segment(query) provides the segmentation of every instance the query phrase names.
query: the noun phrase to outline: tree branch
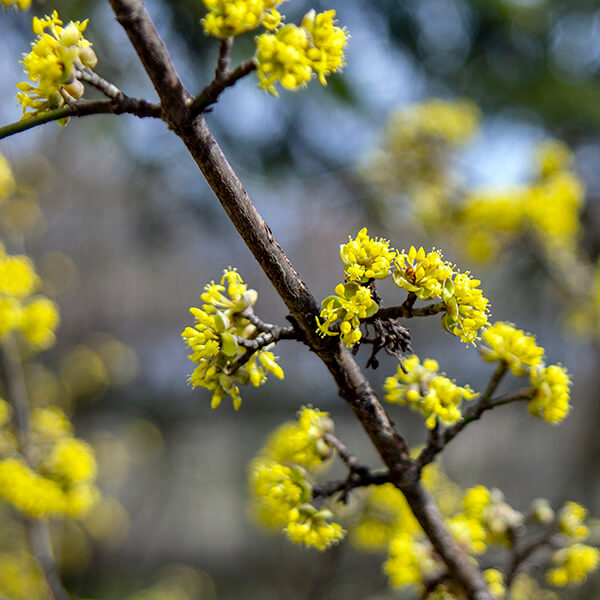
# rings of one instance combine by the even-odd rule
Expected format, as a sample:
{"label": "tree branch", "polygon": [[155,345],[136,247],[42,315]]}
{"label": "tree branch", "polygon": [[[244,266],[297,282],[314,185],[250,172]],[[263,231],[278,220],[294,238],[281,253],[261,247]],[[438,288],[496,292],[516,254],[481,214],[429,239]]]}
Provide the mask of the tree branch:
{"label": "tree branch", "polygon": [[368,471],[350,473],[346,479],[338,481],[334,481],[321,485],[317,485],[313,487],[313,498],[323,498],[330,497],[339,492],[344,492],[343,497],[347,497],[348,493],[353,489],[361,487],[366,487],[372,485],[382,485],[390,482],[389,471]]}
{"label": "tree branch", "polygon": [[99,100],[93,101],[81,100],[58,109],[48,111],[32,117],[4,126],[0,128],[0,140],[46,123],[70,117],[81,117],[99,114],[131,114],[141,118],[145,117],[162,118],[162,111],[160,106],[148,102],[144,100],[126,97],[114,100]]}
{"label": "tree branch", "polygon": [[208,107],[216,102],[221,94],[225,89],[234,85],[239,80],[256,70],[257,66],[254,59],[248,59],[240,64],[234,71],[227,73],[218,73],[210,84],[204,88],[200,94],[195,98],[192,104],[192,114],[195,116],[205,111]]}
{"label": "tree branch", "polygon": [[201,116],[193,119],[187,109],[189,97],[178,80],[167,53],[141,0],[109,0],[119,20],[135,48],[159,95],[166,120],[186,146],[229,217],[303,332],[306,342],[325,364],[336,382],[341,396],[347,401],[369,436],[390,472],[390,480],[402,490],[417,519],[430,538],[435,549],[445,562],[451,574],[464,589],[469,600],[491,600],[482,575],[454,540],[444,525],[440,513],[418,483],[418,470],[410,458],[407,444],[395,428],[364,375],[346,348],[341,345],[338,339],[321,339],[316,332],[316,319],[320,311],[318,305],[263,219],[250,200],[245,190]]}
{"label": "tree branch", "polygon": [[424,307],[413,307],[414,300],[409,301],[410,295],[402,305],[384,308],[382,308],[374,315],[365,320],[365,322],[371,322],[376,319],[389,319],[406,318],[423,317],[438,314],[446,310],[445,302],[432,303]]}
{"label": "tree branch", "polygon": [[[7,399],[13,407],[20,449],[27,463],[32,467],[29,416],[29,405],[26,387],[18,348],[13,335],[9,333],[0,344],[0,360]],[[26,528],[32,553],[39,562],[41,566],[53,600],[69,600],[69,596],[62,585],[53,555],[50,537],[47,523],[42,521],[24,518],[23,521]]]}
{"label": "tree branch", "polygon": [[113,84],[101,77],[91,69],[81,65],[80,68],[75,70],[74,75],[76,79],[88,83],[100,91],[109,98],[114,100],[118,100],[125,97],[125,94]]}

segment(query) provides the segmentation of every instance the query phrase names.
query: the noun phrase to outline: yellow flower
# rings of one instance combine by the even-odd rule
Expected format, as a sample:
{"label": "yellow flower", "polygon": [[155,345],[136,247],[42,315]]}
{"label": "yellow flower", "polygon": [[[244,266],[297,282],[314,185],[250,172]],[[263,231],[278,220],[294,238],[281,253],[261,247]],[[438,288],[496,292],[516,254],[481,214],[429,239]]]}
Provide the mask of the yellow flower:
{"label": "yellow flower", "polygon": [[335,26],[335,10],[317,14],[311,11],[304,18],[302,28],[292,24],[285,25],[271,33],[266,33],[256,37],[257,51],[256,58],[259,87],[278,97],[278,92],[275,86],[278,82],[286,89],[294,90],[306,85],[316,72],[320,82],[326,86],[326,78],[332,73],[341,69],[344,63],[343,50],[346,44],[347,35],[345,30]]}
{"label": "yellow flower", "polygon": [[540,144],[536,149],[536,153],[535,160],[538,171],[541,177],[546,177],[558,171],[570,168],[574,161],[573,153],[569,147],[564,142],[554,139],[549,139]]}
{"label": "yellow flower", "polygon": [[332,73],[340,70],[344,65],[344,49],[347,43],[348,35],[346,29],[335,26],[336,10],[330,10],[317,14],[313,9],[303,17],[302,26],[309,32],[312,44],[307,53],[312,69],[316,72],[321,84],[325,86],[327,82],[326,78]]}
{"label": "yellow flower", "polygon": [[390,273],[390,268],[395,256],[395,251],[389,247],[389,241],[381,238],[369,238],[366,227],[360,230],[355,239],[350,238],[349,242],[340,246],[340,254],[343,262],[347,265],[344,269],[347,281],[357,281],[364,284],[370,279],[385,279]]}
{"label": "yellow flower", "polygon": [[290,465],[295,464],[309,469],[321,466],[325,460],[332,456],[332,449],[323,439],[324,435],[333,431],[334,425],[328,413],[308,406],[301,408],[297,422],[285,423],[272,433],[265,447],[261,452],[265,456],[277,462]]}
{"label": "yellow flower", "polygon": [[345,532],[339,524],[334,522],[329,522],[333,515],[329,510],[322,510],[319,511],[310,505],[302,505],[291,510],[289,514],[289,522],[285,528],[285,532],[288,538],[294,543],[324,551],[331,546],[337,544],[343,539]]}
{"label": "yellow flower", "polygon": [[448,295],[444,299],[447,311],[442,317],[442,325],[448,331],[459,337],[466,343],[474,343],[477,338],[480,329],[487,325],[489,316],[488,299],[483,296],[483,291],[479,288],[480,280],[472,278],[469,272],[464,273],[456,273],[450,285],[446,285],[444,292]]}
{"label": "yellow flower", "polygon": [[600,563],[600,552],[598,549],[588,545],[577,543],[565,548],[563,548],[554,553],[552,560],[554,567],[547,572],[546,577],[547,581],[553,585],[558,587],[562,587],[571,584],[581,583],[587,579],[588,574],[596,569]]}
{"label": "yellow flower", "polygon": [[19,327],[23,333],[24,336],[31,345],[40,349],[46,349],[53,345],[55,338],[55,331],[60,321],[57,305],[47,298],[41,297],[33,300],[24,307]]}
{"label": "yellow flower", "polygon": [[268,29],[275,29],[279,24],[281,16],[275,8],[280,2],[271,0],[204,0],[204,4],[210,10],[202,22],[205,33],[223,39],[250,31],[258,27],[261,23]]}
{"label": "yellow flower", "polygon": [[31,0],[1,0],[2,5],[6,7],[14,7],[20,10],[28,10],[31,6]]}
{"label": "yellow flower", "polygon": [[570,500],[564,505],[559,514],[558,519],[558,530],[573,541],[581,541],[587,538],[590,532],[588,527],[583,523],[587,514],[587,510],[582,506]]}
{"label": "yellow flower", "polygon": [[42,461],[42,471],[54,479],[68,484],[88,482],[95,478],[97,470],[95,455],[91,447],[82,440],[71,437],[67,437],[57,441],[48,454]]}
{"label": "yellow flower", "polygon": [[384,564],[384,571],[390,579],[391,584],[395,587],[414,586],[420,586],[427,575],[434,571],[436,563],[427,544],[406,533],[400,533],[392,539],[389,548],[389,558]]}
{"label": "yellow flower", "polygon": [[484,344],[480,348],[483,359],[489,362],[498,361],[504,361],[515,376],[524,376],[529,372],[529,368],[538,366],[542,361],[544,353],[544,349],[536,345],[535,338],[525,333],[508,322],[497,322],[483,331],[482,338]]}
{"label": "yellow flower", "polygon": [[88,21],[71,21],[65,28],[56,11],[51,15],[41,19],[33,17],[32,30],[38,36],[33,43],[31,52],[25,55],[22,62],[24,69],[33,85],[24,82],[17,85],[19,92],[16,97],[23,107],[24,118],[31,115],[24,114],[31,108],[33,115],[44,111],[58,108],[64,104],[65,99],[79,99],[84,94],[84,86],[75,76],[75,69],[86,67],[93,68],[97,64],[97,59],[89,41],[83,37]]}
{"label": "yellow flower", "polygon": [[495,597],[501,599],[505,598],[506,588],[504,584],[504,579],[503,574],[499,571],[495,569],[488,569],[484,571],[484,576],[485,580],[488,585],[491,594]]}
{"label": "yellow flower", "polygon": [[14,256],[5,254],[0,251],[0,294],[21,299],[31,294],[36,288],[40,282],[39,278],[35,272],[32,261],[27,257],[22,255]]}
{"label": "yellow flower", "polygon": [[568,372],[564,367],[557,365],[551,365],[544,368],[540,366],[535,369],[531,369],[530,376],[531,382],[536,391],[535,395],[528,405],[529,412],[533,415],[542,418],[551,423],[557,424],[566,417],[570,408],[570,391],[571,381]]}
{"label": "yellow flower", "polygon": [[408,406],[413,410],[420,412],[426,417],[426,426],[432,430],[438,422],[447,426],[455,424],[463,418],[460,409],[461,401],[474,399],[477,395],[469,386],[460,387],[443,375],[438,374],[438,366],[437,362],[427,358],[421,366],[419,359],[415,354],[404,360],[403,366],[406,372],[399,366],[396,375],[386,379],[384,386],[386,394],[384,399],[388,402]]}
{"label": "yellow flower", "polygon": [[8,161],[4,156],[0,154],[0,204],[8,197],[13,194],[16,188],[16,184],[10,163]]}
{"label": "yellow flower", "polygon": [[450,264],[442,259],[441,252],[434,250],[428,253],[421,247],[417,250],[413,245],[407,252],[398,253],[396,259],[396,269],[392,274],[394,283],[398,286],[416,294],[418,298],[425,300],[434,298],[441,297],[445,282],[452,276],[452,268]]}
{"label": "yellow flower", "polygon": [[[321,323],[317,317],[317,332],[322,336],[341,336],[341,340],[346,346],[350,347],[359,342],[362,336],[360,329],[360,321],[374,315],[378,309],[378,304],[372,299],[370,289],[355,282],[350,282],[345,284],[339,284],[335,289],[336,295],[329,296],[322,301],[322,310],[319,317],[325,321]],[[332,327],[337,323],[338,329]]]}

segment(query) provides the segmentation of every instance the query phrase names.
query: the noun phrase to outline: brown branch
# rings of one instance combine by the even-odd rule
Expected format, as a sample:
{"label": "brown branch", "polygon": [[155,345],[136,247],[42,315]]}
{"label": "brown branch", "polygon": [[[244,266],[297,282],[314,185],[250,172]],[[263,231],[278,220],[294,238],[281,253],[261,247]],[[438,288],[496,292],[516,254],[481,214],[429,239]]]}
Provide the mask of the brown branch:
{"label": "brown branch", "polygon": [[470,423],[480,418],[483,413],[498,406],[523,399],[518,394],[517,397],[512,396],[502,399],[492,400],[492,396],[496,390],[507,371],[507,365],[503,361],[498,364],[496,369],[492,375],[485,391],[479,399],[474,403],[469,405],[464,414],[462,420],[453,426],[440,431],[438,427],[431,431],[426,447],[421,452],[417,459],[418,467],[421,469],[432,461],[445,447],[449,443]]}
{"label": "brown branch", "polygon": [[221,94],[226,88],[231,87],[241,79],[257,69],[257,65],[254,59],[248,59],[240,64],[234,71],[227,73],[219,71],[219,67],[212,82],[202,90],[202,91],[194,100],[191,107],[192,113],[195,116],[205,112],[208,107],[216,102]]}
{"label": "brown branch", "polygon": [[520,549],[515,547],[508,568],[506,572],[505,581],[506,588],[509,589],[519,571],[527,560],[537,551],[546,546],[553,547],[552,537],[555,533],[555,529],[553,528],[548,531],[540,538],[532,541],[525,545]]}
{"label": "brown branch", "polygon": [[373,485],[382,485],[390,482],[390,476],[388,471],[371,471],[367,470],[363,472],[351,472],[347,478],[343,480],[329,482],[325,484],[313,486],[313,498],[325,498],[330,497],[339,492],[343,492],[341,500],[344,501],[350,491],[357,488]]}
{"label": "brown branch", "polygon": [[341,396],[347,401],[364,428],[390,472],[390,480],[403,491],[413,512],[452,575],[464,589],[469,600],[491,600],[481,573],[450,535],[437,508],[424,492],[418,481],[418,471],[410,458],[408,448],[379,402],[372,388],[347,349],[342,346],[337,338],[321,339],[316,332],[316,318],[320,312],[318,305],[263,219],[250,200],[244,188],[202,118],[190,118],[189,97],[178,79],[167,52],[141,0],[109,0],[159,94],[167,122],[183,141],[232,222],[303,332],[306,342],[325,364],[336,382]]}
{"label": "brown branch", "polygon": [[231,63],[231,53],[234,41],[233,36],[220,41],[220,43],[218,60],[214,78],[216,80],[224,78],[229,71]]}
{"label": "brown branch", "polygon": [[[29,416],[29,402],[18,348],[13,335],[8,333],[0,344],[0,360],[7,399],[13,408],[20,450],[27,463],[32,467]],[[38,561],[42,569],[53,600],[69,600],[69,596],[62,584],[53,555],[48,525],[43,521],[24,518],[23,520],[27,533],[32,554]]]}
{"label": "brown branch", "polygon": [[402,305],[384,308],[380,309],[377,313],[364,321],[370,322],[376,319],[385,319],[408,318],[432,316],[433,315],[438,314],[446,310],[445,302],[432,303],[424,307],[413,308],[415,307],[407,299]]}
{"label": "brown branch", "polygon": [[81,65],[80,68],[75,70],[74,75],[76,79],[88,83],[100,91],[109,98],[115,100],[119,100],[125,97],[125,94],[113,84],[101,77],[91,69]]}
{"label": "brown branch", "polygon": [[359,464],[358,460],[350,451],[337,437],[330,433],[326,433],[323,438],[329,445],[336,449],[341,459],[346,465],[351,472],[354,471],[365,470],[367,468]]}
{"label": "brown branch", "polygon": [[141,118],[147,117],[162,118],[162,109],[157,105],[143,100],[125,96],[117,100],[98,100],[94,101],[80,100],[58,109],[44,112],[32,117],[4,126],[0,128],[0,140],[46,123],[70,117],[81,117],[100,114],[131,114]]}

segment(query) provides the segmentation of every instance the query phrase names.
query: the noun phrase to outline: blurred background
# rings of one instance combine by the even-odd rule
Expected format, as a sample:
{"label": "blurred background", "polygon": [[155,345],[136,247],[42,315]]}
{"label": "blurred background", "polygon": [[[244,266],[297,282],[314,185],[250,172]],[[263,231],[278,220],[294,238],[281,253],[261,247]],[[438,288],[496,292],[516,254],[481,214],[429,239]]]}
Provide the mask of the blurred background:
{"label": "blurred background", "polygon": [[[213,412],[209,392],[188,388],[186,379],[193,369],[179,334],[192,321],[187,308],[200,305],[202,288],[231,264],[260,295],[255,312],[268,322],[283,324],[286,312],[180,142],[159,122],[126,116],[95,116],[73,121],[65,128],[52,123],[0,142],[0,151],[12,162],[18,182],[32,194],[4,218],[7,249],[24,244],[46,282],[45,292],[59,302],[62,320],[56,347],[41,357],[48,371],[37,365],[41,394],[63,394],[74,409],[76,432],[96,448],[101,489],[111,500],[104,516],[112,527],[66,532],[61,562],[67,587],[84,598],[128,598],[141,589],[160,590],[161,581],[176,581],[182,598],[395,598],[381,570],[382,556],[362,556],[345,545],[325,554],[294,548],[282,538],[266,538],[246,517],[247,466],[270,431],[308,402],[332,414],[339,436],[363,462],[380,467],[367,439],[338,395],[323,365],[302,346],[286,341],[276,347],[286,380],[272,379],[258,391],[243,389],[243,407],[236,413],[227,400]],[[544,496],[557,506],[572,498],[600,517],[599,459],[599,342],[565,328],[565,311],[572,310],[536,255],[517,243],[485,264],[469,256],[443,227],[426,227],[403,199],[382,208],[380,193],[360,174],[383,138],[391,112],[429,98],[469,98],[481,109],[481,127],[452,153],[453,174],[463,187],[522,185],[533,177],[535,148],[547,137],[565,141],[575,153],[574,171],[586,188],[578,245],[592,265],[600,250],[600,11],[597,0],[332,0],[328,2],[293,0],[281,9],[296,24],[309,9],[333,9],[350,33],[346,68],[324,88],[313,82],[307,89],[274,98],[258,90],[253,75],[226,92],[206,119],[259,209],[317,299],[330,294],[343,275],[338,246],[363,225],[401,250],[413,244],[444,249],[445,257],[481,278],[495,320],[507,319],[536,334],[551,363],[564,363],[574,378],[572,414],[558,429],[528,416],[523,406],[510,406],[469,429],[443,453],[446,473],[463,486],[500,487],[513,507],[525,510],[533,498]],[[96,71],[132,95],[155,100],[155,94],[107,3],[99,0],[49,1],[34,7],[39,16],[57,8],[63,20],[91,18],[86,34],[100,58]],[[196,93],[211,80],[219,43],[205,36],[199,23],[205,11],[200,0],[151,0],[146,3],[188,89]],[[415,353],[437,359],[448,376],[481,391],[493,369],[430,318],[410,325]],[[23,77],[18,60],[31,42],[30,13],[0,12],[0,124],[19,119],[14,87]],[[398,406],[388,410],[412,446],[425,442],[423,419]],[[369,376],[377,391],[397,366],[387,358]],[[236,39],[234,61],[252,56],[254,33]],[[564,598],[599,598],[599,576]],[[391,285],[385,291],[394,303]]]}

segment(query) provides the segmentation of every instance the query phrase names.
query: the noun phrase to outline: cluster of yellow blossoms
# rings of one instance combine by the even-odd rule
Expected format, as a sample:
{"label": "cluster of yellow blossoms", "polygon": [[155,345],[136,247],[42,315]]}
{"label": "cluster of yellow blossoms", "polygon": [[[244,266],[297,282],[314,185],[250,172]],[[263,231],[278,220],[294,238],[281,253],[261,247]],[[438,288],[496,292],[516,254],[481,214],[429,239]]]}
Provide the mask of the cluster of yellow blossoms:
{"label": "cluster of yellow blossoms", "polygon": [[79,99],[84,94],[84,86],[77,77],[77,70],[85,67],[94,68],[98,61],[89,41],[83,37],[88,21],[71,21],[65,28],[57,13],[55,10],[52,15],[40,19],[34,16],[32,28],[37,37],[33,43],[31,52],[23,56],[23,67],[33,85],[27,82],[19,83],[17,98],[23,109],[25,119],[44,111],[60,108],[64,103]]}
{"label": "cluster of yellow blossoms", "polygon": [[1,4],[6,7],[14,7],[20,10],[26,10],[30,8],[32,0],[1,0]]}
{"label": "cluster of yellow blossoms", "polygon": [[525,333],[510,323],[498,322],[483,332],[480,350],[483,359],[490,362],[501,361],[506,364],[514,375],[519,376],[529,375],[531,384],[535,390],[535,394],[528,404],[529,411],[535,416],[540,417],[551,423],[557,423],[563,420],[569,412],[570,389],[571,383],[569,375],[565,368],[559,365],[544,366],[544,350],[536,344],[534,337]]}
{"label": "cluster of yellow blossoms", "polygon": [[274,432],[250,466],[251,511],[257,521],[271,529],[284,532],[293,543],[324,550],[340,541],[345,533],[339,524],[331,521],[333,515],[330,510],[312,505],[312,493],[311,474],[323,466],[324,461],[334,454],[324,436],[333,431],[333,422],[327,413],[311,407],[303,407],[300,412],[297,421],[284,424]]}
{"label": "cluster of yellow blossoms", "polygon": [[62,515],[73,517],[84,517],[94,506],[98,498],[98,491],[94,484],[96,473],[96,463],[93,451],[87,443],[73,436],[72,425],[59,407],[38,408],[31,413],[31,446],[28,450],[28,464],[19,453],[17,439],[11,427],[11,411],[5,402],[1,401],[3,418],[0,445],[0,497],[30,517],[40,518]]}
{"label": "cluster of yellow blossoms", "polygon": [[420,412],[426,417],[426,426],[432,430],[439,422],[445,426],[453,425],[462,419],[460,405],[462,400],[472,400],[478,396],[469,386],[460,387],[439,372],[439,366],[436,360],[427,359],[421,364],[418,356],[412,355],[403,361],[403,367],[399,366],[395,376],[386,378],[384,388],[386,393],[384,398],[388,402],[408,406],[413,410]]}
{"label": "cluster of yellow blossoms", "polygon": [[258,296],[256,291],[247,287],[239,273],[235,269],[229,268],[224,271],[220,284],[208,283],[201,297],[205,304],[200,308],[189,308],[196,321],[193,327],[186,327],[181,335],[193,353],[188,357],[198,365],[188,380],[193,387],[203,387],[213,392],[211,407],[216,408],[227,394],[231,397],[236,410],[241,406],[241,400],[238,383],[244,385],[250,383],[256,387],[264,383],[268,372],[283,380],[283,370],[276,362],[274,354],[265,347],[257,350],[245,361],[236,366],[246,353],[246,349],[243,344],[243,340],[253,340],[261,333],[246,317],[251,313]]}
{"label": "cluster of yellow blossoms", "polygon": [[281,16],[275,7],[280,4],[280,0],[204,0],[205,5],[209,11],[202,23],[206,34],[223,39],[241,34],[255,29],[261,24],[270,30],[276,29],[281,20]]}
{"label": "cluster of yellow blossoms", "polygon": [[331,10],[316,14],[314,10],[305,15],[300,27],[293,24],[284,25],[272,33],[266,33],[256,37],[259,86],[277,97],[278,92],[275,86],[278,82],[286,89],[293,90],[306,85],[316,73],[321,84],[326,85],[328,76],[344,67],[344,51],[348,35],[345,29],[336,26],[335,11]]}
{"label": "cluster of yellow blossoms", "polygon": [[400,252],[390,248],[388,240],[368,237],[367,228],[362,228],[356,237],[340,247],[340,254],[345,265],[344,272],[347,283],[336,286],[336,296],[329,296],[322,301],[323,309],[320,316],[324,321],[318,321],[318,332],[322,335],[340,335],[343,343],[350,347],[361,340],[360,321],[375,315],[378,309],[377,303],[373,300],[369,286],[372,281],[385,278],[391,275],[395,284],[423,300],[439,298],[442,302],[435,312],[443,312],[442,319],[443,327],[466,343],[474,343],[481,328],[487,325],[489,316],[488,306],[489,302],[479,287],[480,281],[471,277],[469,273],[462,273],[454,266],[443,259],[439,251],[433,250],[427,254],[423,248],[411,247],[408,252]]}
{"label": "cluster of yellow blossoms", "polygon": [[0,338],[14,331],[20,331],[32,347],[38,349],[45,349],[52,345],[55,339],[54,331],[58,325],[59,317],[58,309],[55,303],[43,296],[31,296],[40,285],[40,280],[35,271],[31,260],[23,255],[9,255],[5,253],[4,247],[0,244]]}

